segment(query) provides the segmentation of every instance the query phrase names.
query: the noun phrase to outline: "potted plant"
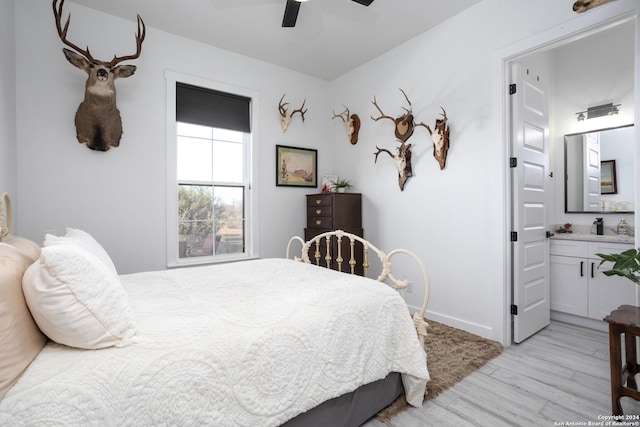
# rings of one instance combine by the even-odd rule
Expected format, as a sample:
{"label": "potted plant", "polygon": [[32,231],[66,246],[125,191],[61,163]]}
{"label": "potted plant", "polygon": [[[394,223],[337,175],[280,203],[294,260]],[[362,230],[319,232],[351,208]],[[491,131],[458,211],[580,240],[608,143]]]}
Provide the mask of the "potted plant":
{"label": "potted plant", "polygon": [[341,179],[337,181],[332,181],[332,184],[334,188],[335,188],[337,192],[344,193],[347,189],[352,187],[352,186],[349,180]]}
{"label": "potted plant", "polygon": [[595,254],[603,259],[601,260],[600,265],[607,261],[615,263],[611,269],[603,272],[606,276],[611,276],[616,275],[624,277],[639,285],[640,285],[640,251],[637,249],[630,249],[617,254]]}

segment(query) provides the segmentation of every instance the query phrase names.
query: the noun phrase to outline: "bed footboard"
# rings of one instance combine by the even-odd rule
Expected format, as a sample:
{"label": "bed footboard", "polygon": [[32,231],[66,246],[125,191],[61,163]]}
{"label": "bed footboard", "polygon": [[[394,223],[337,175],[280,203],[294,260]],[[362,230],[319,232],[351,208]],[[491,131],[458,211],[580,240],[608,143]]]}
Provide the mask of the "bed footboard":
{"label": "bed footboard", "polygon": [[[424,296],[422,306],[413,316],[413,321],[420,341],[423,346],[426,338],[428,325],[423,316],[427,308],[430,292],[430,287],[427,272],[421,259],[411,251],[404,249],[395,249],[387,254],[360,236],[340,230],[335,230],[318,235],[306,242],[300,236],[295,236],[290,239],[287,246],[286,257],[290,258],[292,247],[297,241],[301,246],[301,257],[293,256],[294,260],[310,263],[328,268],[334,267],[338,271],[355,274],[357,261],[360,257],[356,255],[356,243],[359,242],[362,246],[362,268],[365,277],[369,277],[370,257],[372,252],[380,261],[382,269],[376,280],[382,282],[389,281],[391,286],[404,296],[404,291],[409,284],[409,280],[396,278],[392,272],[392,264],[391,260],[395,255],[402,254],[406,255],[413,259],[420,269],[424,287]],[[349,243],[347,253],[343,253],[344,242]]]}

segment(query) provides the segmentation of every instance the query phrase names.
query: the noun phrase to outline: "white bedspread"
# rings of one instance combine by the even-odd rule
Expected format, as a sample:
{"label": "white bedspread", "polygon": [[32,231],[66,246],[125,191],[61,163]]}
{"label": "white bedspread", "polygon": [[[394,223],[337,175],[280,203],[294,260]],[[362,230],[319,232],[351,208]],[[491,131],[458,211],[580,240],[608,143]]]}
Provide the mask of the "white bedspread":
{"label": "white bedspread", "polygon": [[120,278],[130,297],[138,326],[137,343],[128,347],[81,351],[50,342],[0,403],[0,425],[160,426],[165,425],[224,426],[276,426],[329,399],[351,391],[361,385],[383,378],[391,371],[401,372],[409,403],[421,405],[428,377],[425,355],[420,346],[405,303],[396,291],[378,282],[284,259],[267,259],[221,265],[124,275]]}

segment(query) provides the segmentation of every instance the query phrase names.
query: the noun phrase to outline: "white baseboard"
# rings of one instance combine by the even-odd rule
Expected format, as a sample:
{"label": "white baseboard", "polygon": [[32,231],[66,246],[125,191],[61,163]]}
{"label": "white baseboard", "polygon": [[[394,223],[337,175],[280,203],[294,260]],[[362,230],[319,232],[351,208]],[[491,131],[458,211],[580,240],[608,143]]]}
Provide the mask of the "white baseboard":
{"label": "white baseboard", "polygon": [[555,311],[551,311],[551,319],[563,322],[596,330],[604,332],[608,332],[608,323],[603,321],[565,313]]}
{"label": "white baseboard", "polygon": [[[497,338],[493,328],[466,321],[449,316],[444,315],[427,310],[425,314],[425,318],[460,329],[491,340],[500,341],[500,338]],[[410,311],[412,314],[420,310],[418,308],[409,306]]]}

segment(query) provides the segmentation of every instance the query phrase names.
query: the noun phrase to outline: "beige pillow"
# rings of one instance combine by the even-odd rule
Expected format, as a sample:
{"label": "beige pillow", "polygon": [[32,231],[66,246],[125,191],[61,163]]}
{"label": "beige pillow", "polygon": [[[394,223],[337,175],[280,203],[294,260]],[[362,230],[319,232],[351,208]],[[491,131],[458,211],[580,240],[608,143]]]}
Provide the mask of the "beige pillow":
{"label": "beige pillow", "polygon": [[58,343],[78,348],[95,349],[113,346],[125,346],[132,343],[135,332],[135,324],[128,297],[118,279],[98,258],[74,244],[58,244],[42,248],[41,257],[27,269],[23,279],[23,292],[34,319],[39,327],[49,338]]}
{"label": "beige pillow", "polygon": [[95,256],[99,259],[117,276],[117,271],[115,265],[106,251],[90,234],[82,230],[67,227],[65,236],[55,236],[50,234],[46,234],[44,244],[45,247],[55,245],[71,243],[79,246]]}
{"label": "beige pillow", "polygon": [[40,246],[36,243],[32,241],[22,237],[12,235],[8,235],[0,242],[0,246],[5,245],[11,246],[16,250],[22,255],[26,257],[31,263],[38,259],[40,255]]}
{"label": "beige pillow", "polygon": [[30,313],[22,292],[22,280],[23,274],[32,261],[11,247],[0,244],[0,400],[41,350],[46,342],[46,338],[36,325]]}

